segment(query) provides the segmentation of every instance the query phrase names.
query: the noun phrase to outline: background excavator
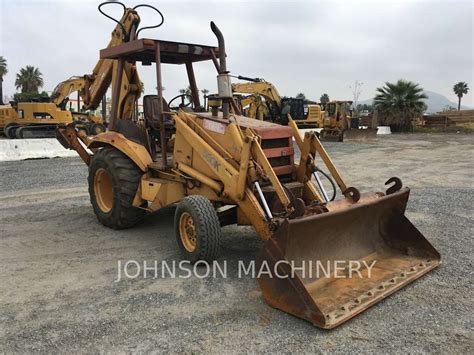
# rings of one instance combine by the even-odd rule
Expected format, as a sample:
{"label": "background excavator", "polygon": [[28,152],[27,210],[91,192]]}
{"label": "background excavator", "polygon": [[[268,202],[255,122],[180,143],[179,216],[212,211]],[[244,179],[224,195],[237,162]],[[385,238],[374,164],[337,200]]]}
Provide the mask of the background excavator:
{"label": "background excavator", "polygon": [[[321,126],[322,113],[320,105],[306,105],[306,115],[305,112],[305,105],[303,99],[281,97],[275,86],[271,83],[258,78],[250,78],[242,76],[236,77],[241,80],[245,80],[248,82],[242,83],[232,84],[232,90],[235,95],[236,100],[246,117],[270,120],[273,122],[285,125],[288,125],[288,114],[292,115],[291,116],[300,128],[316,128]],[[249,94],[246,96],[241,94]]]}
{"label": "background excavator", "polygon": [[[87,111],[96,109],[106,93],[111,83],[115,83],[114,68],[117,64],[113,60],[105,59],[100,59],[95,66],[91,74],[72,78],[58,84],[55,88],[48,102],[19,102],[10,107],[0,108],[0,129],[9,138],[28,138],[55,137],[55,130],[58,125],[67,125],[73,123],[81,135],[94,135],[105,131],[104,119],[89,113]],[[141,90],[141,83],[134,64],[124,63],[122,76],[123,86],[120,93],[119,113],[124,117],[132,118],[135,113],[135,106]],[[117,24],[112,33],[108,48],[127,42],[135,36],[140,19],[135,9],[128,9],[124,7],[124,13],[120,20],[114,20]],[[66,109],[70,95],[77,91],[82,99],[84,112],[72,112]],[[104,3],[99,6],[99,11],[104,12],[100,9],[105,5],[109,4],[124,5],[119,3]]]}
{"label": "background excavator", "polygon": [[[371,127],[363,128],[359,127],[359,118],[353,116],[352,101],[332,101],[326,104],[323,111],[320,105],[314,104],[305,105],[303,99],[289,98],[282,98],[273,84],[258,78],[254,79],[241,76],[237,76],[238,79],[250,81],[245,83],[232,84],[232,89],[234,93],[235,102],[239,105],[243,114],[247,117],[259,119],[269,119],[274,122],[286,125],[288,122],[288,114],[290,114],[295,123],[302,129],[321,128],[320,135],[320,139],[324,141],[336,141],[353,140],[357,141],[375,138],[377,133],[376,123]],[[248,94],[247,96],[241,94]]]}
{"label": "background excavator", "polygon": [[[211,28],[218,40],[218,47],[135,37],[129,42],[101,50],[101,59],[117,60],[115,89],[112,93],[112,114],[108,132],[86,137],[79,136],[74,126],[58,127],[58,138],[63,145],[75,150],[87,165],[90,200],[98,221],[108,227],[116,229],[132,228],[147,214],[176,204],[175,223],[176,241],[184,259],[194,262],[202,260],[211,261],[219,256],[221,226],[230,224],[251,225],[265,244],[257,260],[256,269],[272,270],[261,274],[258,280],[263,296],[269,305],[309,321],[322,328],[333,328],[358,314],[431,270],[440,264],[440,255],[407,218],[405,212],[410,190],[402,187],[400,179],[392,177],[386,183],[389,187],[386,191],[360,193],[358,189],[347,185],[314,132],[307,132],[301,137],[296,123],[289,118],[288,127],[231,113],[233,94],[230,75],[227,68],[224,36],[212,21]],[[157,94],[144,96],[144,125],[125,117],[119,109],[123,76],[122,66],[126,63],[156,64]],[[186,68],[194,106],[174,109],[163,97],[162,64],[177,64]],[[218,92],[221,107],[208,112],[201,111],[193,64],[204,61],[212,62],[217,70]],[[324,169],[334,185],[334,192],[330,198],[317,176]],[[331,269],[330,274],[316,272],[317,265],[334,265],[344,263],[339,273]],[[365,263],[370,266],[351,277],[351,266]],[[301,151],[298,163],[293,144],[293,138]],[[340,195],[336,196],[336,185]]]}

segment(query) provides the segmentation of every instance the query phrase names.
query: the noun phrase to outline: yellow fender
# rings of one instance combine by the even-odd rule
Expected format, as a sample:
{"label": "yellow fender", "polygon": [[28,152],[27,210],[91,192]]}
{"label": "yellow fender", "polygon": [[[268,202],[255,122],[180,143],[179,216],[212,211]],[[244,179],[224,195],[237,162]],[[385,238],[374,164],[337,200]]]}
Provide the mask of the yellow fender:
{"label": "yellow fender", "polygon": [[106,132],[97,135],[90,139],[88,141],[87,147],[92,149],[102,147],[108,145],[112,146],[119,150],[127,156],[144,172],[148,171],[148,167],[153,161],[149,153],[146,148],[142,145],[136,143],[126,138],[122,134],[115,132]]}

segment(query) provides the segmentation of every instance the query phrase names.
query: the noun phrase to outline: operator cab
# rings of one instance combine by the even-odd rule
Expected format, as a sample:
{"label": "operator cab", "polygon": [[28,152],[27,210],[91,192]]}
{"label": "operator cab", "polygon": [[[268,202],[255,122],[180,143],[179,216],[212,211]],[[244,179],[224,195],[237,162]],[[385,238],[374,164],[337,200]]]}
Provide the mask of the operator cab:
{"label": "operator cab", "polygon": [[[116,73],[116,82],[112,89],[112,109],[109,129],[121,133],[126,137],[147,147],[153,157],[155,156],[157,142],[161,149],[164,164],[166,160],[167,144],[174,132],[174,126],[172,120],[172,113],[180,109],[193,112],[199,112],[204,110],[201,105],[193,68],[193,63],[208,60],[212,60],[218,69],[217,58],[219,54],[219,48],[210,46],[150,39],[137,39],[112,47],[100,50],[100,58],[117,60]],[[140,62],[144,65],[156,64],[157,94],[143,96],[145,126],[146,131],[139,127],[135,122],[117,117],[119,97],[124,65],[125,62]],[[189,82],[190,94],[181,94],[174,97],[167,103],[163,96],[162,87],[161,64],[185,65]]]}

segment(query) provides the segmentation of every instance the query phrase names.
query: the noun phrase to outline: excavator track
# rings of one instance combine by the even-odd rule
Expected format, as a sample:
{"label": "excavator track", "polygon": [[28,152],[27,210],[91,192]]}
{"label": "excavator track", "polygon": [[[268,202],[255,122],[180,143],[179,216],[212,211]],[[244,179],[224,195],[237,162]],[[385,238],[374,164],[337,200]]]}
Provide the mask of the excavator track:
{"label": "excavator track", "polygon": [[15,138],[18,139],[42,138],[55,138],[55,133],[56,125],[40,125],[36,126],[26,126],[17,128],[15,132]]}

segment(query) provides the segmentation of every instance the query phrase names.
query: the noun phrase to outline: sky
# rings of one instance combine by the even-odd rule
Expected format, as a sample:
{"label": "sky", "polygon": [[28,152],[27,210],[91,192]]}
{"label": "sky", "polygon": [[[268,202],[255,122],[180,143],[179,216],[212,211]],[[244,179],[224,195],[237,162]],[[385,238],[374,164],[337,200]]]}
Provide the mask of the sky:
{"label": "sky", "polygon": [[[160,1],[140,0],[158,7],[166,19],[160,28],[140,32],[141,37],[210,45],[218,45],[209,25],[214,20],[226,37],[227,65],[232,74],[263,78],[273,83],[282,95],[293,96],[302,91],[309,99],[318,101],[321,94],[326,93],[333,99],[353,99],[352,88],[356,80],[363,83],[359,100],[373,98],[376,89],[385,83],[403,79],[419,83],[424,89],[442,94],[452,101],[458,102],[451,88],[459,81],[467,82],[471,90],[463,99],[463,105],[474,107],[473,1],[454,0],[342,1],[205,1]],[[106,47],[115,24],[97,12],[99,1],[45,0],[0,0],[0,55],[6,57],[9,72],[3,79],[4,94],[12,95],[16,92],[14,85],[15,75],[22,66],[31,65],[39,68],[44,78],[44,90],[50,92],[60,82],[74,75],[90,74],[99,57],[99,50]],[[168,99],[177,95],[188,83],[184,66],[163,65],[164,96]],[[195,65],[195,73],[199,89],[206,89],[216,93],[217,84],[215,68],[210,61]],[[156,87],[154,69],[139,65],[138,69],[147,94],[153,94]],[[143,25],[156,23],[157,18],[151,10],[143,9],[140,13]],[[120,6],[110,6],[109,12],[120,19]],[[136,6],[140,1],[123,1],[128,6]]]}

